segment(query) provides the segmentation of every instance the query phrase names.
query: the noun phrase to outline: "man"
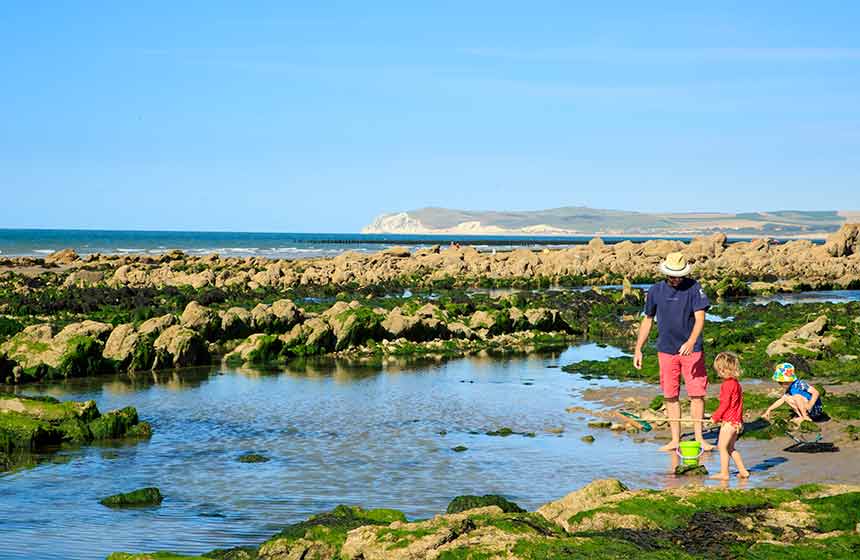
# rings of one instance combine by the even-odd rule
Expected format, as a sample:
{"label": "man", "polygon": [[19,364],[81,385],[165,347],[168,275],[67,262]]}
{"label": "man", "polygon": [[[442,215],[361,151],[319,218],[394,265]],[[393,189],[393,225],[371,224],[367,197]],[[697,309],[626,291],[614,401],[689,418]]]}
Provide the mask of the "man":
{"label": "man", "polygon": [[[709,301],[698,282],[688,277],[691,268],[681,252],[670,253],[658,267],[667,279],[652,285],[647,294],[643,319],[640,326],[634,354],[634,367],[641,370],[643,357],[642,350],[648,339],[655,317],[658,324],[657,346],[661,387],[665,400],[668,418],[680,418],[680,379],[683,375],[687,393],[691,400],[691,414],[693,421],[695,438],[701,443],[703,450],[710,451],[715,447],[704,441],[702,434],[702,421],[704,414],[704,400],[708,383],[702,344],[702,333]],[[670,421],[671,441],[660,449],[663,451],[672,451],[678,448],[680,440],[680,421]]]}

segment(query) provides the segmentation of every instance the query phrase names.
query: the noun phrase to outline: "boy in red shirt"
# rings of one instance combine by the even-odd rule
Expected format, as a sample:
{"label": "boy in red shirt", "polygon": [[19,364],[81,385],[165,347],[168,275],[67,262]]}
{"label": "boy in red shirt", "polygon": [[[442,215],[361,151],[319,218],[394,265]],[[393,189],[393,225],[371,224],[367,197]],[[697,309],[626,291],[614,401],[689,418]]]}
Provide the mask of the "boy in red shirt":
{"label": "boy in red shirt", "polygon": [[719,406],[711,418],[712,422],[721,424],[718,443],[721,469],[720,473],[712,476],[713,479],[729,480],[729,459],[733,460],[738,469],[738,478],[747,478],[751,475],[744,465],[741,455],[735,448],[735,443],[743,428],[743,393],[738,378],[741,373],[739,359],[737,355],[731,352],[722,352],[714,359],[714,369],[723,380],[720,391]]}

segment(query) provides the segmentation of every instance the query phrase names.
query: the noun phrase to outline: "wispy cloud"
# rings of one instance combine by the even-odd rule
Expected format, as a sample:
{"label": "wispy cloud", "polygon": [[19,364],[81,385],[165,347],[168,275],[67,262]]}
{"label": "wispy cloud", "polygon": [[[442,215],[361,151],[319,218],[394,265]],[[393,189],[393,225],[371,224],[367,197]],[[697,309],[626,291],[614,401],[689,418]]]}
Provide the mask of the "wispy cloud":
{"label": "wispy cloud", "polygon": [[477,47],[461,49],[464,54],[480,57],[524,61],[566,62],[585,61],[618,62],[618,61],[664,63],[706,61],[793,61],[797,62],[810,61],[860,61],[860,48],[808,47],[722,47],[688,48],[578,47],[538,48]]}

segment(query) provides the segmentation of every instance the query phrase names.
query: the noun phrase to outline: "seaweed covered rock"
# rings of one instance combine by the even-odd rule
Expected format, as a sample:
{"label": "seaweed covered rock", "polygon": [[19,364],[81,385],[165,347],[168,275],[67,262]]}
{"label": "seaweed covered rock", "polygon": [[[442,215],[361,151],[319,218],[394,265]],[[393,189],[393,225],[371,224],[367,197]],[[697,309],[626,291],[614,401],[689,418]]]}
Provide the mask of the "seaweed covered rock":
{"label": "seaweed covered rock", "polygon": [[221,326],[221,319],[215,311],[206,307],[195,301],[190,301],[184,310],[180,318],[180,325],[197,332],[200,336],[207,340],[211,340],[219,337]]}
{"label": "seaweed covered rock", "polygon": [[[206,553],[202,558],[250,559],[255,557],[267,560],[305,559],[328,560],[470,560],[503,558],[510,560],[657,558],[699,559],[732,558],[856,558],[860,550],[860,535],[855,530],[860,518],[860,486],[808,484],[794,489],[733,489],[686,487],[663,490],[630,490],[614,479],[594,482],[556,502],[545,505],[537,513],[507,512],[493,505],[433,517],[427,520],[408,522],[401,512],[342,506],[286,528],[255,551],[246,549]],[[160,558],[156,555],[111,556],[121,560]],[[167,553],[162,558],[175,558]]]}
{"label": "seaweed covered rock", "polygon": [[138,507],[155,506],[160,505],[163,500],[163,497],[159,489],[155,487],[146,487],[129,492],[112,495],[104,498],[99,501],[102,505],[112,508]]}
{"label": "seaweed covered rock", "polygon": [[485,495],[481,496],[471,495],[456,496],[448,505],[445,513],[450,514],[459,513],[471,509],[481,508],[489,506],[496,506],[506,513],[519,513],[527,511],[500,495]]}
{"label": "seaweed covered rock", "polygon": [[252,318],[251,312],[244,308],[240,307],[232,307],[219,313],[221,320],[221,330],[225,338],[230,339],[240,338],[248,336],[251,332]]}
{"label": "seaweed covered rock", "polygon": [[152,330],[145,334],[140,332],[131,324],[123,324],[116,327],[110,335],[104,347],[103,356],[115,364],[117,370],[132,372],[152,368],[155,357],[154,342],[157,336]]}
{"label": "seaweed covered rock", "polygon": [[242,463],[262,463],[267,462],[271,459],[263,455],[256,453],[246,453],[242,455],[236,460]]}
{"label": "seaweed covered rock", "polygon": [[324,559],[333,559],[337,557],[349,531],[364,526],[384,526],[394,522],[406,522],[404,514],[396,510],[380,509],[365,510],[360,507],[341,505],[331,511],[313,516],[305,521],[288,526],[260,547],[258,555],[261,560],[281,560],[289,558]]}
{"label": "seaweed covered rock", "polygon": [[342,350],[348,347],[361,345],[368,342],[382,339],[385,335],[385,330],[382,325],[383,316],[371,309],[360,305],[356,300],[347,305],[343,302],[338,302],[322,315],[328,322],[335,337],[335,350]]}
{"label": "seaweed covered rock", "polygon": [[231,352],[224,357],[224,361],[230,364],[255,363],[264,363],[275,360],[279,357],[284,344],[282,339],[274,335],[257,333],[250,336],[242,342]]}
{"label": "seaweed covered rock", "polygon": [[564,530],[534,513],[506,513],[496,506],[488,506],[458,513],[440,515],[428,520],[408,523],[396,522],[384,527],[364,526],[349,532],[340,552],[342,558],[349,560],[397,560],[445,558],[524,558],[517,554],[517,549],[523,543],[539,539],[552,539],[564,537]]}
{"label": "seaweed covered rock", "polygon": [[[554,331],[569,331],[570,327],[558,310],[543,308],[527,309],[524,314],[529,323],[524,327],[547,332]],[[519,330],[525,330],[521,327]]]}
{"label": "seaweed covered rock", "polygon": [[567,495],[559,500],[546,504],[536,511],[539,514],[550,521],[557,523],[568,530],[571,517],[583,511],[590,510],[602,505],[618,496],[622,495],[629,490],[625,485],[618,480],[612,479],[595,480],[582,488]]}
{"label": "seaweed covered rock", "polygon": [[140,335],[147,336],[154,335],[156,337],[168,328],[176,324],[178,319],[172,314],[166,314],[161,316],[151,318],[146,320],[138,326],[137,330]]}
{"label": "seaweed covered rock", "polygon": [[828,319],[826,315],[821,315],[814,320],[796,329],[789,331],[767,346],[766,351],[768,356],[782,356],[792,354],[804,354],[818,356],[833,344],[836,338],[825,333],[828,326]]}
{"label": "seaweed covered rock", "polygon": [[102,358],[102,353],[105,339],[112,329],[109,325],[94,321],[86,321],[70,324],[54,335],[51,324],[40,324],[27,327],[0,346],[0,353],[4,353],[10,361],[14,362],[20,366],[25,378],[32,379],[84,376],[112,371],[112,364]]}
{"label": "seaweed covered rock", "polygon": [[122,365],[126,365],[130,362],[138,341],[139,335],[133,324],[128,323],[119,325],[113,329],[106,342],[103,353],[104,357],[115,361]]}
{"label": "seaweed covered rock", "polygon": [[449,332],[446,324],[437,317],[425,305],[414,314],[405,313],[400,307],[396,307],[390,311],[381,324],[389,336],[394,339],[403,338],[410,341],[419,342],[431,340],[442,337],[446,337]]}
{"label": "seaweed covered rock", "polygon": [[129,407],[100,414],[94,401],[79,402],[71,401],[62,402],[50,397],[26,397],[0,393],[0,455],[34,451],[46,446],[52,446],[64,443],[84,444],[99,440],[127,437],[144,438],[151,436],[151,428],[148,423],[139,421],[136,409]]}
{"label": "seaweed covered rock", "polygon": [[210,360],[209,351],[204,339],[197,332],[180,325],[174,325],[165,329],[154,341],[155,358],[153,368],[182,367],[205,364]]}
{"label": "seaweed covered rock", "polygon": [[304,315],[301,309],[296,306],[290,299],[282,299],[274,302],[270,305],[262,303],[256,305],[251,311],[252,326],[255,330],[270,333],[282,333],[288,331],[297,324],[302,322]]}

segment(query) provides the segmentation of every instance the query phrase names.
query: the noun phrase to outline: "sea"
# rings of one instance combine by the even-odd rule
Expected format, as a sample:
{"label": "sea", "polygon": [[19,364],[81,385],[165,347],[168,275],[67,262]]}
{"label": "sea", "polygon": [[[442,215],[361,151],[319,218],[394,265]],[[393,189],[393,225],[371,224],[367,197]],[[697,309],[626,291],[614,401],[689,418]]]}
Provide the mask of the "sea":
{"label": "sea", "polygon": [[[60,249],[72,248],[82,255],[97,253],[106,254],[141,253],[158,254],[177,249],[192,255],[199,255],[215,253],[225,257],[242,257],[257,256],[292,259],[335,256],[346,251],[375,252],[394,246],[404,246],[411,249],[456,243],[462,246],[473,246],[480,251],[507,250],[519,247],[533,248],[564,248],[588,243],[592,236],[519,236],[479,235],[443,235],[326,233],[215,232],[183,231],[82,230],[53,229],[0,229],[0,257],[17,256],[44,256]],[[670,239],[689,241],[690,237],[652,237],[602,236],[603,241],[610,244],[627,240]],[[750,238],[734,238],[729,241],[742,241]]]}

